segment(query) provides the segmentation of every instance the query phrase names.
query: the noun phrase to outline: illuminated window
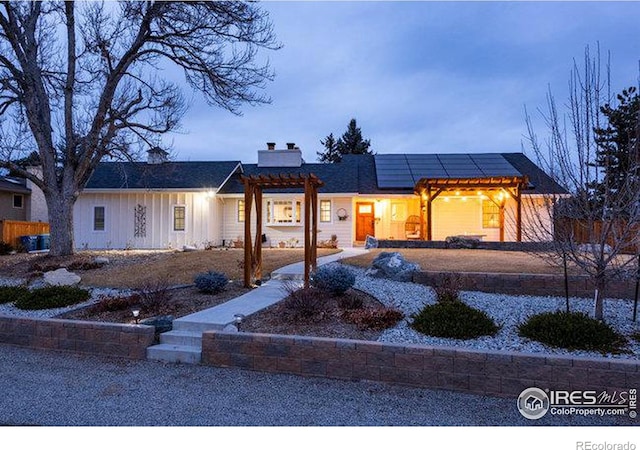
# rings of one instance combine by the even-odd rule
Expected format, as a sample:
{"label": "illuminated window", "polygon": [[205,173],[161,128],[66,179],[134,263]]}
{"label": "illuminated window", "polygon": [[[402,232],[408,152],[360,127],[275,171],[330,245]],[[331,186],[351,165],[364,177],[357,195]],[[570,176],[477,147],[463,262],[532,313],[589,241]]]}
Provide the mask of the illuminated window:
{"label": "illuminated window", "polygon": [[237,221],[240,222],[244,222],[245,220],[245,201],[243,200],[238,200],[237,203]]}
{"label": "illuminated window", "polygon": [[489,200],[483,200],[482,205],[482,224],[483,228],[499,228],[500,214],[500,210],[498,206],[493,201]]}
{"label": "illuminated window", "polygon": [[320,200],[320,222],[331,222],[331,200]]}
{"label": "illuminated window", "polygon": [[185,231],[186,206],[174,206],[173,211],[174,212],[173,217],[173,231]]}
{"label": "illuminated window", "polygon": [[274,225],[283,224],[281,225],[292,224],[297,224],[301,223],[302,214],[301,213],[301,201],[285,200],[269,200],[267,203],[267,223]]}

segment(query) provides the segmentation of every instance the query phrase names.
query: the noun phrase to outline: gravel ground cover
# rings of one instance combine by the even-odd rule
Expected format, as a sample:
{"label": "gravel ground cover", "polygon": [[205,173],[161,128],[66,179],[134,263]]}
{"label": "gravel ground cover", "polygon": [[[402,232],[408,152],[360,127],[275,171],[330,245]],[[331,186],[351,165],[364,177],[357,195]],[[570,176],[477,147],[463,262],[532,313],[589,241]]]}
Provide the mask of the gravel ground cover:
{"label": "gravel ground cover", "polygon": [[[375,297],[383,304],[397,308],[404,312],[407,317],[395,327],[384,331],[377,341],[383,342],[462,347],[483,350],[497,350],[597,357],[603,357],[601,353],[584,351],[571,351],[552,347],[518,336],[517,326],[530,316],[539,313],[565,309],[565,297],[517,296],[476,292],[461,292],[461,298],[465,303],[488,313],[502,327],[496,336],[479,338],[470,340],[461,340],[426,336],[412,329],[409,325],[410,316],[418,312],[426,305],[435,303],[435,296],[432,289],[420,284],[400,282],[366,276],[364,269],[352,268],[356,274],[356,283],[354,287]],[[632,333],[640,331],[640,322],[633,323],[632,318],[633,302],[629,300],[610,299],[605,301],[605,320],[615,329],[629,338]],[[640,357],[640,341],[629,339],[628,353],[606,355],[607,357],[636,359]],[[593,312],[593,303],[592,299],[570,298],[571,310],[589,313]]]}

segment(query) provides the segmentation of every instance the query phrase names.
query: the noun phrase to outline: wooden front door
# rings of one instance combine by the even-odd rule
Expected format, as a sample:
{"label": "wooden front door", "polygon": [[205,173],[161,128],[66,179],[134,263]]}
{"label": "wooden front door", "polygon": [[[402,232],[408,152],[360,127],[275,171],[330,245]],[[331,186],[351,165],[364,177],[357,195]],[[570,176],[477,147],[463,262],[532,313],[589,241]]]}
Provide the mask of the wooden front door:
{"label": "wooden front door", "polygon": [[374,203],[371,202],[356,203],[356,241],[365,241],[367,235],[374,236],[375,234],[375,226]]}

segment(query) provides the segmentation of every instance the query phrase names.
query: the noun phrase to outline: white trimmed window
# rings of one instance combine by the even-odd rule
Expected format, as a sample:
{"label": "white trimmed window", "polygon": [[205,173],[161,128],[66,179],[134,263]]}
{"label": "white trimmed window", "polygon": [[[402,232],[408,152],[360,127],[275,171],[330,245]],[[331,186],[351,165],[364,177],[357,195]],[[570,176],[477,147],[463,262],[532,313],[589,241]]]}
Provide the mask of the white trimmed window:
{"label": "white trimmed window", "polygon": [[13,208],[19,209],[23,209],[24,207],[24,196],[21,194],[14,194],[13,197]]}
{"label": "white trimmed window", "polygon": [[267,200],[267,223],[271,225],[295,225],[301,223],[302,213],[301,201],[297,200]]}
{"label": "white trimmed window", "polygon": [[333,201],[326,199],[322,199],[324,200],[320,200],[320,209],[319,216],[320,222],[331,222],[332,202]]}
{"label": "white trimmed window", "polygon": [[105,211],[105,206],[94,206],[93,211],[93,231],[105,231],[105,220],[106,216]]}
{"label": "white trimmed window", "polygon": [[245,222],[245,201],[243,200],[238,200],[237,203],[237,222]]}
{"label": "white trimmed window", "polygon": [[185,231],[186,227],[186,207],[181,205],[177,205],[173,207],[173,231]]}

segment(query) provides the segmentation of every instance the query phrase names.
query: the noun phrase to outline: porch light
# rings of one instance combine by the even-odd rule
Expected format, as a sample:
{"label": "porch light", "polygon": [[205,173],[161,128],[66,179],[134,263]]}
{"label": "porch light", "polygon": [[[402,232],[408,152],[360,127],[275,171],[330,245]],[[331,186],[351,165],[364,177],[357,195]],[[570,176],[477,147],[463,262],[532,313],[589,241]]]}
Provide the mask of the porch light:
{"label": "porch light", "polygon": [[206,197],[208,198],[212,198],[214,195],[214,194],[213,190],[208,190],[206,193]]}
{"label": "porch light", "polygon": [[446,202],[449,202],[450,200],[451,199],[447,196],[443,196],[443,200]]}
{"label": "porch light", "polygon": [[455,195],[458,196],[460,196],[460,191],[455,191]]}
{"label": "porch light", "polygon": [[477,191],[477,195],[480,196],[484,195],[483,194],[483,191]]}

